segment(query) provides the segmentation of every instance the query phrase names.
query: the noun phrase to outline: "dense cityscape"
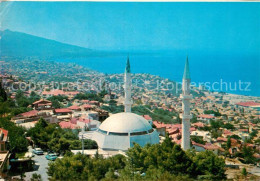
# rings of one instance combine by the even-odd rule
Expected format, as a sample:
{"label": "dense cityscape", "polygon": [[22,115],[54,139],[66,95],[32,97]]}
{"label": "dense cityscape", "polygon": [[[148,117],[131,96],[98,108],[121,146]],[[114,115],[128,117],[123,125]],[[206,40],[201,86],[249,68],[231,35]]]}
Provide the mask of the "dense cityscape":
{"label": "dense cityscape", "polygon": [[[260,102],[258,97],[244,96],[206,90],[202,87],[191,87],[191,120],[190,134],[191,146],[189,150],[184,153],[180,148],[182,137],[182,123],[181,119],[182,107],[181,90],[176,92],[176,89],[158,89],[157,82],[162,81],[166,84],[173,81],[148,74],[132,74],[132,97],[133,101],[132,112],[141,116],[156,129],[160,138],[160,147],[149,146],[142,147],[135,145],[127,151],[108,150],[100,148],[96,141],[92,139],[92,135],[107,118],[116,113],[124,112],[124,82],[122,74],[104,74],[73,64],[51,62],[40,60],[20,60],[18,64],[14,64],[14,60],[7,58],[1,58],[1,132],[4,145],[1,168],[3,176],[25,178],[64,180],[74,177],[78,179],[84,178],[103,179],[123,179],[124,177],[149,180],[156,176],[158,180],[185,179],[193,179],[197,177],[204,179],[212,178],[219,179],[241,179],[247,177],[254,180],[259,179],[259,171],[260,148],[259,131],[260,121],[259,112]],[[150,163],[153,159],[142,154],[155,153],[156,149],[162,149],[164,154],[173,154],[173,158],[160,155],[153,156],[162,156],[162,162]],[[76,163],[81,165],[65,168],[62,164],[84,159],[85,161]],[[93,168],[85,168],[83,162],[98,164]],[[89,169],[88,173],[72,175],[78,173],[77,169]],[[135,83],[135,79],[145,80],[147,84]],[[168,153],[167,149],[162,147],[172,147],[176,151]],[[178,165],[178,159],[186,160],[184,165]],[[196,171],[193,164],[205,168]],[[64,174],[63,169],[73,170],[72,173]],[[215,158],[212,168],[207,166]],[[182,152],[181,156],[174,156],[176,152]],[[42,83],[37,87],[31,83]],[[35,165],[40,168],[34,172]],[[52,72],[48,72],[49,67],[52,67]],[[118,86],[110,87],[113,83]],[[199,159],[205,161],[195,162]],[[62,74],[56,72],[62,70]],[[39,155],[44,153],[46,157]],[[85,158],[84,154],[90,156]],[[162,176],[161,173],[167,173]]]}

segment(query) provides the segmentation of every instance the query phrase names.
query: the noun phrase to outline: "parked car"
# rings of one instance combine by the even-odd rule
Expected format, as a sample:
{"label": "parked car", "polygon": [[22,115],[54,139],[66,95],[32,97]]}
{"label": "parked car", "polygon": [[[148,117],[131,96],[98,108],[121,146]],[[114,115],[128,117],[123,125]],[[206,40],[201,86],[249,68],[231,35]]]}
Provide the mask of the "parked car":
{"label": "parked car", "polygon": [[37,155],[43,155],[44,153],[41,148],[35,148],[34,150],[33,148],[33,153]]}
{"label": "parked car", "polygon": [[48,154],[44,157],[48,160],[56,161],[55,160],[57,159],[57,155],[52,153]]}

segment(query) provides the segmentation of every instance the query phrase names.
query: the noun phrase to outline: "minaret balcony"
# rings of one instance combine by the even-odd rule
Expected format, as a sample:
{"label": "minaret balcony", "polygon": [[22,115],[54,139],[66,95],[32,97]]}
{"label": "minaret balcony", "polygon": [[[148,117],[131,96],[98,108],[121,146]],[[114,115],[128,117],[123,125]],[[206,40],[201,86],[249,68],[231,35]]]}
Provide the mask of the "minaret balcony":
{"label": "minaret balcony", "polygon": [[180,94],[180,98],[183,100],[191,100],[192,99],[192,95],[186,95]]}
{"label": "minaret balcony", "polygon": [[192,115],[188,115],[180,114],[180,118],[185,120],[189,120],[188,119],[190,120],[192,117]]}

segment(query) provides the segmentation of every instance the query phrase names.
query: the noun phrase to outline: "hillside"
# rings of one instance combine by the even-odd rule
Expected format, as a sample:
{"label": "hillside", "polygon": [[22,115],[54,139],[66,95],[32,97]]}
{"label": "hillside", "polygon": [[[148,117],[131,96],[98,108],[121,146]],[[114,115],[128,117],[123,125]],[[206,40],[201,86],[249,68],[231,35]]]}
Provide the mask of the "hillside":
{"label": "hillside", "polygon": [[52,57],[50,58],[57,57],[76,57],[74,56],[80,57],[91,56],[99,54],[101,52],[94,51],[90,49],[84,48],[77,46],[67,44],[58,42],[56,41],[43,38],[23,33],[10,31],[11,30],[6,30],[4,31],[0,31],[0,37],[1,35],[0,44],[0,56],[8,56],[23,57],[27,56],[46,57],[44,58]]}

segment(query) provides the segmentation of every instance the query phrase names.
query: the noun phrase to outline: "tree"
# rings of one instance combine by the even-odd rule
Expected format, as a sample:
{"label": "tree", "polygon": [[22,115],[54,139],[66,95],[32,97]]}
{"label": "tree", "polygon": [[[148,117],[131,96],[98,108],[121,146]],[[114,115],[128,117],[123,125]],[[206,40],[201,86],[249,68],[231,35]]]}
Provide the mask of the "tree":
{"label": "tree", "polygon": [[247,173],[248,175],[246,168],[244,167],[241,172],[241,173],[246,179]]}
{"label": "tree", "polygon": [[[40,119],[34,128],[29,129],[26,136],[30,136],[36,145],[44,150],[49,150],[62,154],[64,154],[72,149],[81,149],[81,142],[76,134],[71,131],[73,130],[67,129],[60,129],[59,125],[47,123],[44,119],[40,118]],[[89,140],[84,140],[86,149],[95,149],[97,148],[97,144],[95,141]]]}
{"label": "tree", "polygon": [[[178,115],[176,119],[176,122],[180,124],[181,124],[182,121],[179,115]],[[195,120],[190,121],[193,123],[195,123],[193,121]]]}
{"label": "tree", "polygon": [[242,152],[242,157],[244,158],[244,162],[248,164],[250,163],[254,164],[256,160],[255,159],[253,156],[254,152],[252,148],[245,145],[244,145],[241,152]]}
{"label": "tree", "polygon": [[85,155],[79,154],[74,155],[70,153],[65,154],[64,158],[49,163],[48,174],[50,176],[50,180],[113,180],[117,179],[122,180],[160,180],[192,180],[192,178],[196,178],[200,175],[206,175],[206,177],[212,180],[220,180],[225,179],[224,169],[225,163],[223,159],[218,157],[212,151],[201,152],[197,154],[191,151],[184,152],[179,145],[173,143],[167,135],[166,138],[162,144],[148,144],[143,147],[134,143],[133,147],[126,152],[126,158],[122,155],[116,155],[109,158],[105,158],[101,155],[97,154],[92,158]]}
{"label": "tree", "polygon": [[227,123],[222,126],[222,127],[227,129],[234,130],[235,129],[234,125],[230,123]]}
{"label": "tree", "polygon": [[123,160],[124,156],[120,155],[116,155],[112,157],[106,159],[101,156],[99,156],[96,158],[90,158],[89,156],[80,154],[72,155],[66,154],[63,159],[58,159],[54,162],[49,162],[49,166],[47,172],[50,177],[50,180],[100,180],[106,177],[114,177],[116,176],[112,174],[113,170],[119,170],[125,167]]}
{"label": "tree", "polygon": [[36,173],[33,173],[32,176],[33,177],[29,180],[32,181],[42,181],[41,175]]}
{"label": "tree", "polygon": [[7,92],[6,94],[4,87],[3,89],[2,84],[0,80],[0,102],[4,102],[7,101]]}
{"label": "tree", "polygon": [[25,130],[21,127],[16,126],[15,124],[6,118],[0,118],[0,127],[4,129],[8,130],[9,141],[8,148],[11,152],[23,152],[27,151],[28,142],[27,141],[25,137]]}
{"label": "tree", "polygon": [[231,148],[231,139],[232,138],[228,137],[227,144],[227,149]]}
{"label": "tree", "polygon": [[211,110],[206,110],[205,109],[204,114],[213,114],[217,117],[218,117],[222,115],[218,112]]}
{"label": "tree", "polygon": [[191,140],[197,143],[203,144],[204,146],[205,142],[206,141],[204,141],[202,136],[191,136]]}
{"label": "tree", "polygon": [[237,135],[231,135],[230,138],[233,138],[237,140],[242,140],[240,139],[242,138]]}
{"label": "tree", "polygon": [[31,104],[36,101],[40,100],[40,96],[38,95],[33,91],[30,93],[30,99],[29,97]]}
{"label": "tree", "polygon": [[250,134],[250,138],[253,138],[257,136],[258,132],[258,131],[253,129],[251,133]]}
{"label": "tree", "polygon": [[99,94],[98,96],[98,94],[90,93],[84,93],[86,94],[81,93],[79,94],[77,94],[74,98],[74,99],[85,100],[85,99],[88,100],[92,100],[100,102],[103,102],[103,99],[102,98],[103,94]]}
{"label": "tree", "polygon": [[207,151],[203,152],[199,152],[193,159],[196,164],[198,172],[199,171],[203,173],[201,174],[208,175],[213,179],[221,180],[226,178],[225,171],[224,166],[225,168],[225,163],[224,159],[220,158],[210,151]]}
{"label": "tree", "polygon": [[52,100],[52,107],[56,109],[59,108],[63,107],[62,106],[58,100]]}

